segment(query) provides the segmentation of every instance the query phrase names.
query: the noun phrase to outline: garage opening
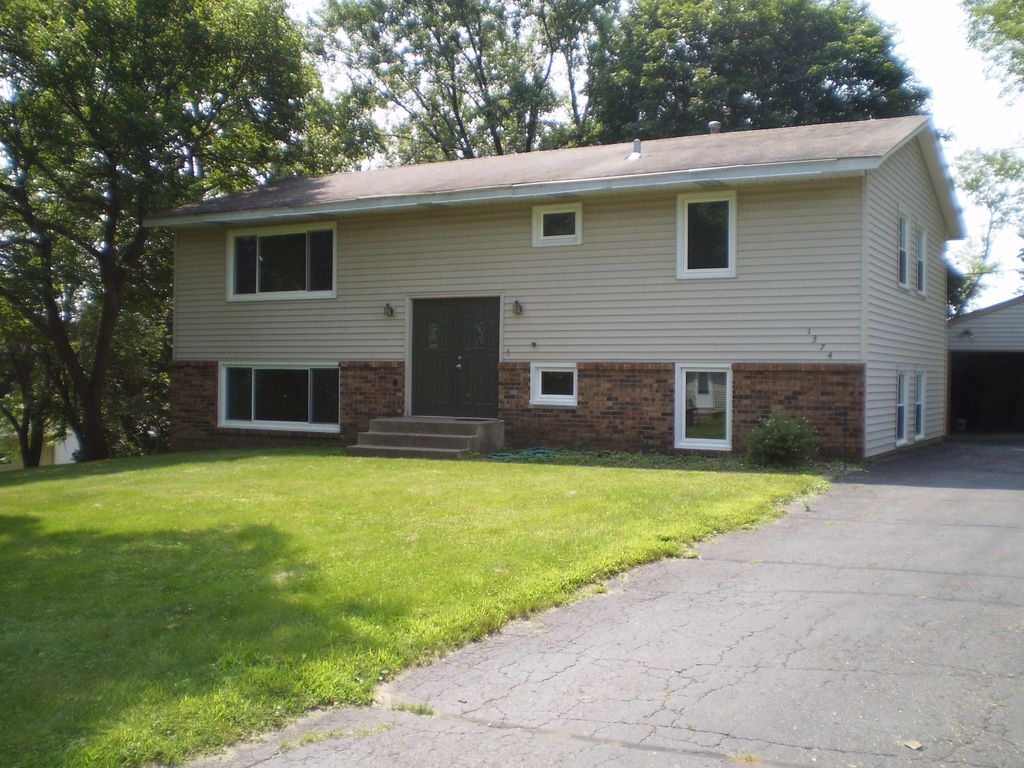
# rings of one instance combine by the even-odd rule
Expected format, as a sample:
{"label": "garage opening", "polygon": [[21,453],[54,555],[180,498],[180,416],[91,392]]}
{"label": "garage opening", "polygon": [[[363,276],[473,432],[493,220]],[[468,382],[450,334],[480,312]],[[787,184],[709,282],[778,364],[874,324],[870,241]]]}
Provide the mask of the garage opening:
{"label": "garage opening", "polygon": [[1024,432],[1024,352],[951,352],[950,367],[950,432]]}

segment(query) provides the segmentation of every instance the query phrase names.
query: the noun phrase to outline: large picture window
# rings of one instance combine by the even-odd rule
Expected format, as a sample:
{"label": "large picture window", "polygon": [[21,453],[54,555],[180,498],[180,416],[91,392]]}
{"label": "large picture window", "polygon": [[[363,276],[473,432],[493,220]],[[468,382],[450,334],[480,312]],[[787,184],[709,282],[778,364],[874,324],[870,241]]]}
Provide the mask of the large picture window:
{"label": "large picture window", "polygon": [[335,296],[335,228],[333,224],[230,232],[228,238],[229,287],[228,298],[234,300],[265,298],[326,298]]}
{"label": "large picture window", "polygon": [[339,431],[339,372],[337,367],[296,367],[223,365],[221,380],[221,425],[277,429],[298,429],[308,431]]}
{"label": "large picture window", "polygon": [[701,194],[679,195],[677,202],[677,278],[699,277],[730,277],[735,275],[736,245],[736,193]]}
{"label": "large picture window", "polygon": [[678,364],[676,368],[676,382],[675,447],[709,450],[731,450],[731,371],[728,366]]}

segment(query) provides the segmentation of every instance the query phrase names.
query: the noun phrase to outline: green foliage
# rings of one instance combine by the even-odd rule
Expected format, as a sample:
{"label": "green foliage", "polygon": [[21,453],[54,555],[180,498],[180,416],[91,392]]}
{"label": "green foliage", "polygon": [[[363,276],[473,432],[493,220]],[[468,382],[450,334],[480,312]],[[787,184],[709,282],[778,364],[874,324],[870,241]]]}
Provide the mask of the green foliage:
{"label": "green foliage", "polygon": [[955,257],[958,264],[946,263],[947,318],[959,316],[969,311],[970,305],[982,286],[981,281],[987,275],[995,272],[995,267],[982,260],[979,255],[970,253],[970,244]]}
{"label": "green foliage", "polygon": [[[0,293],[44,340],[60,370],[52,385],[61,395],[65,418],[81,434],[85,458],[106,456],[118,430],[110,430],[104,413],[114,405],[107,392],[119,332],[129,352],[133,334],[152,338],[164,316],[130,304],[167,275],[165,248],[147,256],[151,234],[142,221],[148,213],[212,192],[244,189],[272,172],[301,123],[305,97],[318,83],[305,57],[302,30],[287,18],[281,0],[9,0],[0,9]],[[117,331],[121,316],[135,312],[138,321],[130,332]]]}
{"label": "green foliage", "polygon": [[761,419],[747,437],[747,455],[752,465],[766,467],[792,467],[808,465],[816,456],[819,442],[817,432],[805,417],[790,415],[780,412],[773,412],[770,416]]}
{"label": "green foliage", "polygon": [[978,291],[985,276],[996,271],[990,260],[995,239],[1004,230],[1014,230],[1024,239],[1024,156],[1012,150],[1003,149],[987,152],[972,150],[964,153],[956,160],[956,183],[973,205],[985,211],[987,220],[980,239],[971,239],[954,258],[962,277],[955,280],[950,293],[949,315],[953,316],[963,314]]}
{"label": "green foliage", "polygon": [[611,468],[347,458],[336,451],[292,450],[174,454],[0,473],[0,574],[0,713],[0,765],[24,768],[182,764],[191,753],[210,751],[318,706],[369,702],[379,680],[494,629],[514,616],[574,599],[579,587],[646,560],[676,554],[685,543],[773,516],[778,502],[820,487],[820,478],[807,474],[649,471]]}
{"label": "green foliage", "polygon": [[601,142],[701,133],[711,119],[721,121],[724,131],[898,116],[921,112],[928,93],[914,82],[910,70],[895,54],[891,33],[862,3],[849,0],[640,0],[631,6],[595,58],[588,89],[591,99],[592,137]]}
{"label": "green foliage", "polygon": [[38,466],[48,432],[59,418],[56,399],[45,371],[53,366],[38,335],[27,321],[16,313],[4,299],[0,298],[0,456],[9,461],[18,455],[24,468]]}
{"label": "green foliage", "polygon": [[1024,91],[1024,5],[1018,0],[963,0],[963,5],[968,14],[970,42],[987,54],[995,64],[1009,75],[1010,81],[1007,85],[1007,90]]}
{"label": "green foliage", "polygon": [[[504,154],[532,150],[544,143],[552,124],[560,124],[558,143],[578,141],[586,116],[581,98],[595,33],[608,24],[612,0],[514,0],[510,2],[479,0],[423,3],[416,0],[329,0],[322,16],[328,50],[340,56],[357,87],[378,94],[380,103],[393,111],[394,151],[400,161],[424,161]],[[567,92],[559,90],[562,74]],[[568,121],[557,116],[564,112]]]}

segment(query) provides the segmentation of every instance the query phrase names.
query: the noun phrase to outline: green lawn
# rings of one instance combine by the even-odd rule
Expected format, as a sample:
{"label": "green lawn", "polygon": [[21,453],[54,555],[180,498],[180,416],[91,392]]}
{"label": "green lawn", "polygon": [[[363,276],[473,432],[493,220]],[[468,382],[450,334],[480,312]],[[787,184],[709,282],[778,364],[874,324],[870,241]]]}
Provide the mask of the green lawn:
{"label": "green lawn", "polygon": [[514,615],[566,600],[582,585],[633,564],[678,552],[682,543],[765,519],[777,501],[820,487],[821,479],[811,474],[724,472],[706,468],[690,471],[484,462],[430,462],[348,458],[338,452],[298,450],[163,456],[0,474],[0,766],[118,766],[177,761],[273,726],[315,705],[369,702],[376,683],[399,669],[494,629]]}

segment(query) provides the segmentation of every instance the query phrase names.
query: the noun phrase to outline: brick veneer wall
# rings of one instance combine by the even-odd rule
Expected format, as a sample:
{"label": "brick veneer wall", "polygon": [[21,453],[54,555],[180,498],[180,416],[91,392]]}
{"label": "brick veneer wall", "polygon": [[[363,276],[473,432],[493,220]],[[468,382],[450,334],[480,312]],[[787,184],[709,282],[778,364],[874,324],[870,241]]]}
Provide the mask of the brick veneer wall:
{"label": "brick veneer wall", "polygon": [[340,364],[341,411],[342,438],[345,445],[355,444],[359,431],[367,431],[370,419],[380,417],[403,416],[405,406],[405,370],[403,361],[347,361]]}
{"label": "brick veneer wall", "polygon": [[530,405],[530,363],[499,363],[499,418],[505,420],[506,442],[511,447],[524,446],[583,447],[619,450],[671,450],[673,445],[674,415],[674,366],[670,363],[578,363],[577,404],[575,408]]}
{"label": "brick veneer wall", "polygon": [[807,417],[820,433],[822,453],[830,456],[861,457],[864,449],[865,368],[860,364],[813,364],[737,363],[732,366],[733,378],[732,412],[733,416],[733,448],[738,451],[744,449],[746,436],[760,418],[766,416],[774,409]]}
{"label": "brick veneer wall", "polygon": [[[499,417],[504,419],[508,446],[588,447],[601,449],[670,451],[674,447],[675,367],[670,363],[578,363],[578,405],[574,408],[530,405],[530,363],[499,363]],[[319,443],[353,444],[373,417],[403,415],[405,372],[403,361],[356,361],[340,363],[341,434],[222,428],[217,427],[218,390],[218,364],[211,361],[171,363],[171,450]],[[758,419],[776,409],[807,416],[819,431],[825,455],[857,457],[863,454],[864,366],[857,364],[800,364],[738,363],[733,365],[733,449],[744,450],[745,438]]]}

